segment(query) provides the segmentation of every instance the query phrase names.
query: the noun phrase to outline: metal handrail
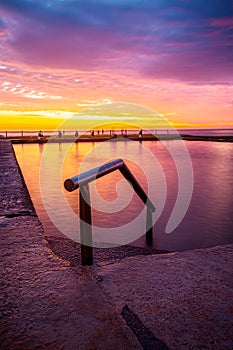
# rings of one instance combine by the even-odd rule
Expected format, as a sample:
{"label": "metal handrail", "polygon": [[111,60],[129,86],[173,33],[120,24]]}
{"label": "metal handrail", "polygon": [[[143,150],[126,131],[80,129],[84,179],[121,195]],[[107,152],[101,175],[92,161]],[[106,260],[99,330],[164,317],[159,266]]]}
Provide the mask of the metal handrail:
{"label": "metal handrail", "polygon": [[152,212],[156,211],[153,204],[138,182],[122,159],[119,158],[115,160],[70,178],[66,179],[64,183],[64,186],[67,191],[71,192],[79,188],[80,188],[80,235],[81,245],[82,265],[93,265],[92,244],[92,232],[91,227],[92,223],[91,214],[90,198],[89,183],[90,182],[106,175],[116,170],[119,170],[133,188],[143,202],[147,207],[147,228],[146,235],[147,243],[151,245],[152,239]]}

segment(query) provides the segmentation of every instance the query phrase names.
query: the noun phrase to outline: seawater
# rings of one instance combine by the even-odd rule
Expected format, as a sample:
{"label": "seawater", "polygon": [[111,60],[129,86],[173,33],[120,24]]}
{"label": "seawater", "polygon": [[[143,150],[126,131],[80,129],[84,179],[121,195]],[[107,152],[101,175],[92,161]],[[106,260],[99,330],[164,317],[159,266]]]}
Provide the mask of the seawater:
{"label": "seawater", "polygon": [[[30,144],[14,145],[15,152],[36,210],[43,224],[46,235],[63,236],[63,232],[56,225],[56,221],[64,221],[66,227],[74,226],[74,217],[79,215],[79,190],[69,193],[64,190],[63,183],[65,179],[119,157],[123,158],[138,181],[150,197],[156,208],[155,221],[153,228],[153,246],[158,249],[164,249],[174,251],[209,247],[233,242],[233,198],[232,194],[233,182],[233,144],[222,142],[188,141],[174,140],[172,141],[147,141],[143,142],[123,141],[99,143],[82,143],[70,145],[61,143],[45,144]],[[142,246],[146,245],[145,235],[146,218],[143,212],[144,205],[118,171],[97,180],[96,185],[90,184],[93,225],[93,236],[98,235],[97,230],[109,230],[109,234],[113,233],[112,228],[121,235],[127,234],[122,228],[128,225],[141,215],[137,228],[141,232],[141,236],[133,240],[132,245]],[[178,226],[170,233],[166,232],[167,224],[177,200],[180,189],[183,185],[182,195],[179,199],[181,207],[190,192],[190,188],[185,188],[185,176],[190,177],[190,170],[187,166],[187,153],[190,158],[193,175],[191,200],[186,212]],[[51,221],[47,213],[52,211],[55,218],[55,225]],[[71,217],[69,219],[64,203],[70,208]],[[43,163],[47,152],[49,162]],[[46,208],[42,197],[46,197]],[[179,171],[184,172],[180,178]],[[45,169],[41,172],[42,165]],[[75,229],[79,230],[78,224]]]}

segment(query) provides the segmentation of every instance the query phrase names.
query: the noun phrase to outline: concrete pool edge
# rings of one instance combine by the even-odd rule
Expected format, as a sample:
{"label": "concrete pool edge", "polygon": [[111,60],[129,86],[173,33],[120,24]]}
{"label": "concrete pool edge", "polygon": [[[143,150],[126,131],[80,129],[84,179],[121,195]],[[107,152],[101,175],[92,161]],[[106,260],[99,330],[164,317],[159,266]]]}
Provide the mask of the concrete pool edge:
{"label": "concrete pool edge", "polygon": [[137,340],[125,324],[120,315],[118,315],[109,300],[103,299],[98,287],[93,289],[93,282],[86,270],[81,268],[75,269],[70,267],[69,263],[53,255],[43,236],[43,228],[32,207],[27,211],[26,209],[30,203],[29,196],[16,161],[10,141],[0,141],[0,176],[2,201],[0,207],[1,213],[0,217],[1,273],[1,278],[0,282],[2,295],[0,307],[2,317],[0,321],[1,331],[1,349],[13,348],[22,349],[26,348],[31,349],[38,347],[42,349],[75,348],[85,349],[94,346],[97,350],[102,342],[109,349],[113,343],[116,349],[128,349],[132,343],[135,349],[140,349]]}
{"label": "concrete pool edge", "polygon": [[93,276],[98,282],[107,296],[111,296],[113,303],[120,314],[126,305],[139,319],[142,324],[158,339],[171,349],[231,349],[233,345],[233,312],[233,287],[232,283],[233,277],[232,267],[233,263],[233,244],[223,245],[223,246],[157,255],[129,257],[114,264],[106,265],[93,271]]}
{"label": "concrete pool edge", "polygon": [[59,137],[47,137],[42,141],[38,141],[37,137],[27,137],[25,136],[16,138],[18,137],[6,138],[14,144],[20,144],[41,143],[41,144],[49,142],[50,143],[65,143],[100,142],[105,142],[107,141],[112,142],[135,141],[139,142],[146,141],[172,141],[176,140],[193,141],[198,141],[221,142],[233,142],[233,136],[228,136],[224,135],[220,136],[212,135],[213,136],[204,135],[174,134],[164,134],[158,135],[144,135],[140,140],[138,135],[129,135],[126,139],[120,135],[115,138],[114,137],[98,135],[96,136],[82,136],[77,138],[75,137],[69,137],[65,136]]}
{"label": "concrete pool edge", "polygon": [[[4,297],[1,307],[2,348],[6,349],[13,345],[21,349],[26,347],[31,349],[37,346],[54,349],[63,346],[69,349],[78,345],[80,350],[91,346],[100,349],[118,349],[143,348],[143,344],[160,341],[170,349],[182,349],[204,347],[208,349],[232,349],[231,331],[232,317],[232,288],[230,282],[232,278],[231,265],[233,244],[191,251],[156,255],[130,257],[115,263],[102,266],[96,269],[74,269],[66,262],[52,255],[43,237],[42,227],[32,207],[28,207],[28,192],[23,184],[16,160],[12,160],[11,169],[6,165],[0,139],[1,187],[2,200],[0,224],[1,232],[2,277],[1,284]],[[137,329],[141,323],[149,332],[149,338],[139,343],[138,338],[127,326],[121,315],[126,304],[133,315],[137,316],[139,321],[134,317]],[[9,169],[18,177],[12,181],[9,175]],[[16,186],[20,186],[18,200]],[[13,147],[8,145],[8,151]],[[14,214],[11,218],[10,213]]]}

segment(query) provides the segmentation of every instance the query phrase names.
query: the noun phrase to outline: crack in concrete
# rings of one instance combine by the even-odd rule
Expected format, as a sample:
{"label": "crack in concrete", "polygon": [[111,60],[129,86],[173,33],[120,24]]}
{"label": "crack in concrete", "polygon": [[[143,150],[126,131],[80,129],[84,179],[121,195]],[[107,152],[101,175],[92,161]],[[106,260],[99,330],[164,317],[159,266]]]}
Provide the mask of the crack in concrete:
{"label": "crack in concrete", "polygon": [[37,216],[36,213],[29,211],[19,211],[21,212],[16,212],[8,213],[0,214],[0,218],[13,218],[21,216],[31,216],[35,217]]}

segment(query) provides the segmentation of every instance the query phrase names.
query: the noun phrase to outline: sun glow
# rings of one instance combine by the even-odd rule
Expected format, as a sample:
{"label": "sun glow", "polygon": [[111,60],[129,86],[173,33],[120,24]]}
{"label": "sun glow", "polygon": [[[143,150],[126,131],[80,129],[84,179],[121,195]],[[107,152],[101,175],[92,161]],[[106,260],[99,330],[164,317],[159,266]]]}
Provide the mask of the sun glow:
{"label": "sun glow", "polygon": [[143,116],[139,114],[137,115],[133,115],[127,112],[122,112],[121,115],[116,115],[116,111],[109,111],[108,115],[105,111],[101,114],[93,108],[79,112],[61,111],[57,110],[53,111],[35,110],[37,111],[0,111],[0,130],[13,130],[18,131],[25,130],[36,130],[40,129],[47,130],[55,130],[64,125],[67,130],[73,130],[78,129],[82,130],[91,129],[102,129],[104,125],[105,129],[117,129],[119,130],[123,128],[131,129],[140,128],[146,129],[167,128],[171,126],[178,129],[187,128],[233,128],[233,122],[223,123],[219,122],[211,123],[187,123],[176,121],[170,121],[162,116],[156,120],[152,115]]}
{"label": "sun glow", "polygon": [[[208,2],[199,2],[197,6],[191,1],[182,1],[175,3],[160,1],[133,2],[128,0],[122,1],[99,2],[88,0],[76,2],[67,0],[50,2],[36,0],[23,2],[22,8],[16,1],[1,1],[0,40],[1,48],[0,71],[0,129],[32,129],[36,128],[53,129],[76,114],[80,114],[77,120],[77,127],[87,129],[99,124],[111,122],[141,123],[141,115],[137,114],[129,120],[126,114],[118,114],[117,118],[109,111],[99,116],[97,105],[112,106],[116,103],[138,104],[157,112],[171,124],[177,127],[206,127],[231,128],[233,117],[232,94],[233,90],[231,37],[232,23],[230,2],[226,0],[209,6]],[[144,118],[143,124],[151,128],[160,126],[153,121],[146,123]],[[88,108],[90,113],[86,115],[81,115],[84,108]],[[92,107],[96,111],[96,117],[91,111]]]}

